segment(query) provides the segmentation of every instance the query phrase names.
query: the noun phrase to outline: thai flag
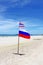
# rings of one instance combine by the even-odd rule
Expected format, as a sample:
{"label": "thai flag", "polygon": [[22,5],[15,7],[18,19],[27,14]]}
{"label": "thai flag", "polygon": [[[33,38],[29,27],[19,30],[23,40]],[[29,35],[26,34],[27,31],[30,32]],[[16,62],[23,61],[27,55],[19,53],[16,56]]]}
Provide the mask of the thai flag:
{"label": "thai flag", "polygon": [[19,31],[19,36],[27,39],[30,39],[30,34],[27,32],[23,31]]}
{"label": "thai flag", "polygon": [[24,28],[24,25],[21,21],[19,24],[19,28]]}

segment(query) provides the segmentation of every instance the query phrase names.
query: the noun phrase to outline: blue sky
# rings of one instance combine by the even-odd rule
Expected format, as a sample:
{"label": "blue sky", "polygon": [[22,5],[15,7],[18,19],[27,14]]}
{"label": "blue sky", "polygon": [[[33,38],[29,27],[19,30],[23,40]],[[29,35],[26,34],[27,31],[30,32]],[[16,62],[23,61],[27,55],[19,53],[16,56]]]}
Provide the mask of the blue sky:
{"label": "blue sky", "polygon": [[25,28],[23,29],[25,29],[31,34],[43,34],[43,0],[0,0],[0,34],[17,34],[18,32],[18,22],[22,21],[24,24]]}

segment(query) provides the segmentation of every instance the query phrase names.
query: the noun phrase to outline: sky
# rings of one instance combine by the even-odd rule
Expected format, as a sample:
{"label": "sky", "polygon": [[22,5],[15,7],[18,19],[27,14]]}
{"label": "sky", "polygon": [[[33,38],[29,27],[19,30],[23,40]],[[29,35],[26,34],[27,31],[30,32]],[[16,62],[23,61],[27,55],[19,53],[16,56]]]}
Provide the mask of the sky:
{"label": "sky", "polygon": [[19,24],[17,23],[22,22],[23,22],[25,27],[23,28],[26,30],[31,34],[43,34],[43,0],[0,0],[0,34],[18,34],[19,28],[18,29]]}

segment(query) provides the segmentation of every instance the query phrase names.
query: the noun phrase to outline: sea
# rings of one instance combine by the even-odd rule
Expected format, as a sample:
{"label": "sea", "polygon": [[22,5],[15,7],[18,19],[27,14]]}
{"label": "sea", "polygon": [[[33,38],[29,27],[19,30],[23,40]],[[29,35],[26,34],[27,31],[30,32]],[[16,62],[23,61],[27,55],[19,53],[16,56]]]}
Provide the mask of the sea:
{"label": "sea", "polygon": [[[18,34],[0,34],[0,36],[18,36]],[[30,34],[30,36],[39,36],[39,35],[43,36],[43,34]]]}

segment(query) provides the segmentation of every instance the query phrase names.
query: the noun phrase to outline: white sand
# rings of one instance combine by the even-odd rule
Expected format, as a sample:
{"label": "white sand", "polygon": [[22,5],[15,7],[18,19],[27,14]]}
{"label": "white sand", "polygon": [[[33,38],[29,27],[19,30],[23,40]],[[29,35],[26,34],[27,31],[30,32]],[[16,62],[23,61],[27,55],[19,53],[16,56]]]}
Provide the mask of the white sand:
{"label": "white sand", "polygon": [[30,40],[24,39],[25,38],[20,38],[20,49],[19,47],[20,51],[19,52],[25,55],[20,55],[22,56],[15,54],[17,51],[17,45],[14,44],[17,44],[18,38],[19,37],[0,37],[0,65],[43,65],[43,36],[32,36]]}

